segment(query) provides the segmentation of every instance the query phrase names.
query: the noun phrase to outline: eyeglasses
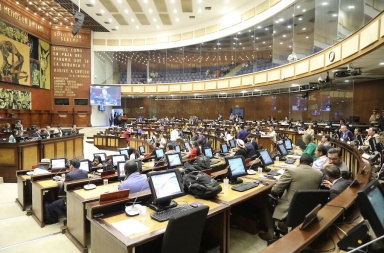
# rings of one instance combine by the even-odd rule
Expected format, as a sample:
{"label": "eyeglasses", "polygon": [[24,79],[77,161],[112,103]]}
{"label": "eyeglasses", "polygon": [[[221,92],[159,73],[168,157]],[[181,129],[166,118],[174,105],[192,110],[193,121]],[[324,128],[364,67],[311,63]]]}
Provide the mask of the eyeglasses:
{"label": "eyeglasses", "polygon": [[335,161],[339,160],[339,158],[328,158],[328,160]]}

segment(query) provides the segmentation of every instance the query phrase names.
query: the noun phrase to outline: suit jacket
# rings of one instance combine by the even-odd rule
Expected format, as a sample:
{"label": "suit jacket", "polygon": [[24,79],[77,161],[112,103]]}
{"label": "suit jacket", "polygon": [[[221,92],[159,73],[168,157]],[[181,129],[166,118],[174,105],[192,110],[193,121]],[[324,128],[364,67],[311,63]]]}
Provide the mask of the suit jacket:
{"label": "suit jacket", "polygon": [[[66,174],[65,178],[65,182],[76,180],[85,179],[89,178],[88,177],[88,173],[86,171],[78,169],[74,169],[74,170]],[[61,183],[60,188],[60,192],[64,192],[64,183]]]}
{"label": "suit jacket", "polygon": [[32,134],[32,137],[40,137],[40,135],[39,134],[35,132],[35,133]]}
{"label": "suit jacket", "polygon": [[331,200],[336,197],[348,187],[351,183],[352,182],[343,178],[339,178],[333,185],[330,189],[330,198]]}
{"label": "suit jacket", "polygon": [[294,195],[297,190],[314,190],[318,189],[321,183],[323,175],[321,171],[313,169],[308,165],[301,165],[296,168],[287,168],[284,173],[280,178],[278,182],[272,187],[271,193],[277,196],[284,192],[282,196],[279,200],[273,215],[273,218],[280,220],[286,218],[291,201]]}

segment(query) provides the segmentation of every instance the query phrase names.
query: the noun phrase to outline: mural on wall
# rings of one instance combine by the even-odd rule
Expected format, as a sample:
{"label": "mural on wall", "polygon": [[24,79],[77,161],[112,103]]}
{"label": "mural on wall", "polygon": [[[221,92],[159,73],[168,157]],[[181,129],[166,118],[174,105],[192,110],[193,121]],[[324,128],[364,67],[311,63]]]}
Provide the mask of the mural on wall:
{"label": "mural on wall", "polygon": [[40,87],[40,63],[38,59],[39,59],[39,49],[38,51],[39,46],[39,42],[38,38],[34,36],[29,34],[28,36],[28,40],[30,52],[30,70],[31,76],[30,81],[31,79],[31,85],[36,87]]}
{"label": "mural on wall", "polygon": [[1,81],[6,82],[30,86],[30,74],[29,76],[30,70],[29,53],[29,49],[28,45],[10,39],[4,35],[0,35],[0,73]]}
{"label": "mural on wall", "polygon": [[50,89],[50,44],[42,40],[39,40],[39,52],[40,72],[40,88],[46,89]]}
{"label": "mural on wall", "polygon": [[23,44],[27,45],[28,43],[28,33],[11,25],[6,22],[0,20],[0,35],[2,35],[8,38]]}
{"label": "mural on wall", "polygon": [[10,89],[0,88],[0,109],[19,109],[30,110],[32,109],[31,98],[31,92],[26,91],[14,90]]}

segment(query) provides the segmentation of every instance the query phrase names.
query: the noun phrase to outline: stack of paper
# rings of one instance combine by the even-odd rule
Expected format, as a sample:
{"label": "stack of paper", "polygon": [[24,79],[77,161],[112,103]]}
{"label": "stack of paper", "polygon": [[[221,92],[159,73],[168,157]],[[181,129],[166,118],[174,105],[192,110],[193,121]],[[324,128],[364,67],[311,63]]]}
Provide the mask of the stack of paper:
{"label": "stack of paper", "polygon": [[113,226],[126,237],[136,234],[144,232],[149,230],[149,228],[133,218],[119,222],[113,223],[112,222],[112,226]]}

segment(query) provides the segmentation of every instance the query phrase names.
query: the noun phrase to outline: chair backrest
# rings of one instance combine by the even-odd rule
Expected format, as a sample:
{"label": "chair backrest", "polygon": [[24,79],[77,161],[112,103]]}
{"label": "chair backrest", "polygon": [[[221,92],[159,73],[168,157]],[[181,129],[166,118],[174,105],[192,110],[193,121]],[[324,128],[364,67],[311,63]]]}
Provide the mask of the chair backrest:
{"label": "chair backrest", "polygon": [[311,211],[319,204],[323,206],[328,202],[330,194],[330,190],[300,190],[295,192],[295,194],[292,199],[291,204],[290,204],[286,221],[286,226],[294,228],[303,222],[306,215]]}
{"label": "chair backrest", "polygon": [[206,144],[206,147],[211,147],[212,145],[212,140],[208,140]]}
{"label": "chair backrest", "polygon": [[296,144],[297,147],[298,145],[301,149],[305,150],[306,146],[306,145],[302,139],[297,139]]}
{"label": "chair backrest", "polygon": [[208,206],[199,206],[199,207],[183,212],[174,216],[170,219],[165,232],[163,239],[161,252],[164,253],[198,253],[200,248],[200,243],[209,208]]}

